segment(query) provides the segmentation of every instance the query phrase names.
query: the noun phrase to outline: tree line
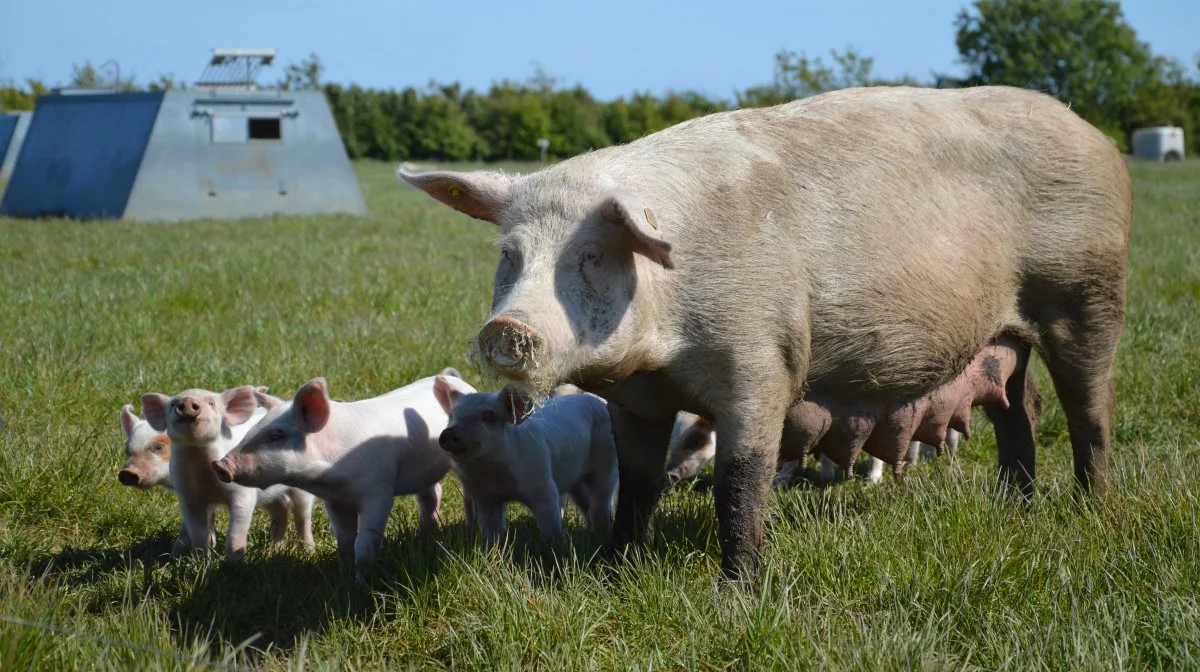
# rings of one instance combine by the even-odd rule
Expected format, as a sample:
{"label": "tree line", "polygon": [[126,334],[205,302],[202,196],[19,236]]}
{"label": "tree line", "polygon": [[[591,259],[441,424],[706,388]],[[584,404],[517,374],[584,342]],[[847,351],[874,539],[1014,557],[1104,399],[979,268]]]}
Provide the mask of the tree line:
{"label": "tree line", "polygon": [[[782,51],[775,56],[773,80],[722,99],[695,92],[639,93],[609,101],[596,100],[582,85],[569,86],[539,70],[526,81],[504,80],[481,92],[452,83],[433,82],[422,88],[378,89],[324,82],[324,69],[317,54],[287,66],[277,85],[286,89],[320,89],[325,92],[350,157],[386,160],[529,160],[539,158],[538,138],[548,139],[550,157],[564,157],[631,140],[691,118],[731,108],[772,105],[844,87],[899,84],[948,88],[990,84],[1005,84],[1042,90],[1061,99],[1128,151],[1131,130],[1147,125],[1183,126],[1192,153],[1200,154],[1200,81],[1180,62],[1154,54],[1149,45],[1138,40],[1116,0],[976,0],[954,17],[956,45],[967,74],[962,77],[934,73],[925,82],[909,76],[890,80],[874,76],[874,60],[852,48],[831,51],[829,61],[800,52]],[[72,69],[71,86],[115,88],[121,90],[164,90],[186,86],[167,75],[140,87],[133,76],[108,76],[89,62]],[[43,82],[28,80],[22,85],[0,81],[0,104],[6,109],[31,109],[37,96],[50,90]]]}

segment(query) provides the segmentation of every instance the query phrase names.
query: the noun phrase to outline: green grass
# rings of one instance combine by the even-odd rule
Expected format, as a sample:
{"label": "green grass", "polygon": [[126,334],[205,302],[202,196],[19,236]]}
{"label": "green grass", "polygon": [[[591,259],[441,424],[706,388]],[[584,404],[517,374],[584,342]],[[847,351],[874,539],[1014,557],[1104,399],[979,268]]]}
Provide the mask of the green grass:
{"label": "green grass", "polygon": [[[334,396],[350,399],[374,395],[453,364],[477,385],[481,375],[465,359],[466,345],[488,309],[495,254],[490,227],[455,214],[395,182],[392,165],[357,165],[372,214],[369,218],[292,218],[175,225],[0,220],[0,616],[63,628],[67,635],[0,620],[0,669],[183,669],[191,656],[271,669],[480,668],[626,669],[859,668],[1047,669],[1194,668],[1200,655],[1200,485],[1200,166],[1135,166],[1136,200],[1126,333],[1120,350],[1112,493],[1102,502],[1073,504],[1066,423],[1051,394],[1040,438],[1038,496],[1028,507],[994,494],[995,443],[982,416],[956,461],[942,459],[875,487],[856,482],[824,488],[800,487],[772,494],[763,579],[746,593],[715,588],[719,557],[708,477],[665,497],[653,543],[625,564],[602,561],[595,541],[572,519],[570,544],[555,548],[539,544],[528,516],[519,514],[509,549],[488,553],[465,541],[458,484],[448,478],[442,531],[430,539],[417,535],[412,498],[398,499],[386,540],[379,583],[357,590],[337,570],[327,518],[317,509],[317,552],[267,552],[265,516],[257,515],[246,564],[163,557],[178,527],[178,512],[171,494],[131,492],[114,478],[123,456],[117,409],[146,391],[263,383],[285,396],[316,375],[327,376]],[[118,646],[97,637],[179,655]],[[1051,389],[1040,363],[1035,370],[1045,391]]]}

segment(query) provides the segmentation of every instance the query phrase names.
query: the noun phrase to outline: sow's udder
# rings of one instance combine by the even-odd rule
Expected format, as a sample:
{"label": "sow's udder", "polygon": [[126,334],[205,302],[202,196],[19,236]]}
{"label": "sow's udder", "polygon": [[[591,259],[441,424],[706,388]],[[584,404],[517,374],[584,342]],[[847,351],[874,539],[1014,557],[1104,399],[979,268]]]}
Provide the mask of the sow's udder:
{"label": "sow's udder", "polygon": [[1018,341],[1009,337],[999,337],[983,348],[959,376],[924,396],[887,406],[842,404],[810,395],[790,410],[784,436],[781,457],[785,459],[803,459],[813,453],[823,454],[844,469],[849,468],[861,450],[892,465],[901,465],[912,440],[940,447],[945,440],[948,429],[954,429],[969,438],[971,406],[995,404],[1008,409],[1006,384],[1020,364],[1023,348]]}

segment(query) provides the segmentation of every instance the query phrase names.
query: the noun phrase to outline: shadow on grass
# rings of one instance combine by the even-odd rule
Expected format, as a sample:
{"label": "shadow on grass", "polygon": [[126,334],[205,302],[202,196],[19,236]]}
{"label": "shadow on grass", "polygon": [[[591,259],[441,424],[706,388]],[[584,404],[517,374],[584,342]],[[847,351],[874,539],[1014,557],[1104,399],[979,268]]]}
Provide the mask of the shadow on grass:
{"label": "shadow on grass", "polygon": [[131,547],[109,547],[77,548],[67,547],[53,554],[34,559],[28,563],[28,573],[32,580],[51,579],[72,587],[81,587],[93,585],[114,572],[131,568],[140,563],[148,573],[154,566],[170,561],[170,549],[177,535],[169,532],[161,532],[136,543]]}
{"label": "shadow on grass", "polygon": [[424,535],[412,530],[402,532],[399,539],[388,536],[377,560],[375,572],[365,585],[355,584],[352,570],[339,566],[335,552],[307,553],[297,548],[278,554],[252,557],[242,564],[216,563],[198,576],[188,594],[172,609],[171,619],[178,624],[177,641],[186,642],[202,639],[217,647],[247,643],[251,658],[265,650],[292,651],[304,636],[324,632],[337,623],[371,621],[381,609],[394,609],[393,604],[413,601],[436,579],[446,560],[445,537],[456,535],[453,524],[434,535]]}

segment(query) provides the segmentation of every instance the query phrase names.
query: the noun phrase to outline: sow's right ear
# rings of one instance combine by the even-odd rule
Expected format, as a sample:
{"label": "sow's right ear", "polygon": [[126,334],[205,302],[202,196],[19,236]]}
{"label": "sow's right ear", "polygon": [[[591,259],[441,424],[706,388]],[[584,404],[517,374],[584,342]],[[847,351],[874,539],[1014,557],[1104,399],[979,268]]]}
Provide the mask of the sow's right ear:
{"label": "sow's right ear", "polygon": [[674,269],[674,264],[671,255],[672,245],[662,238],[661,224],[649,206],[633,193],[623,190],[614,190],[607,195],[600,207],[600,213],[608,221],[624,226],[632,236],[635,243],[635,251],[659,263],[666,269]]}
{"label": "sow's right ear", "polygon": [[435,199],[463,213],[480,220],[496,223],[500,214],[509,201],[511,187],[516,178],[497,171],[472,171],[468,172],[434,171],[422,173],[412,173],[410,164],[404,164],[397,171],[398,178],[422,190]]}

